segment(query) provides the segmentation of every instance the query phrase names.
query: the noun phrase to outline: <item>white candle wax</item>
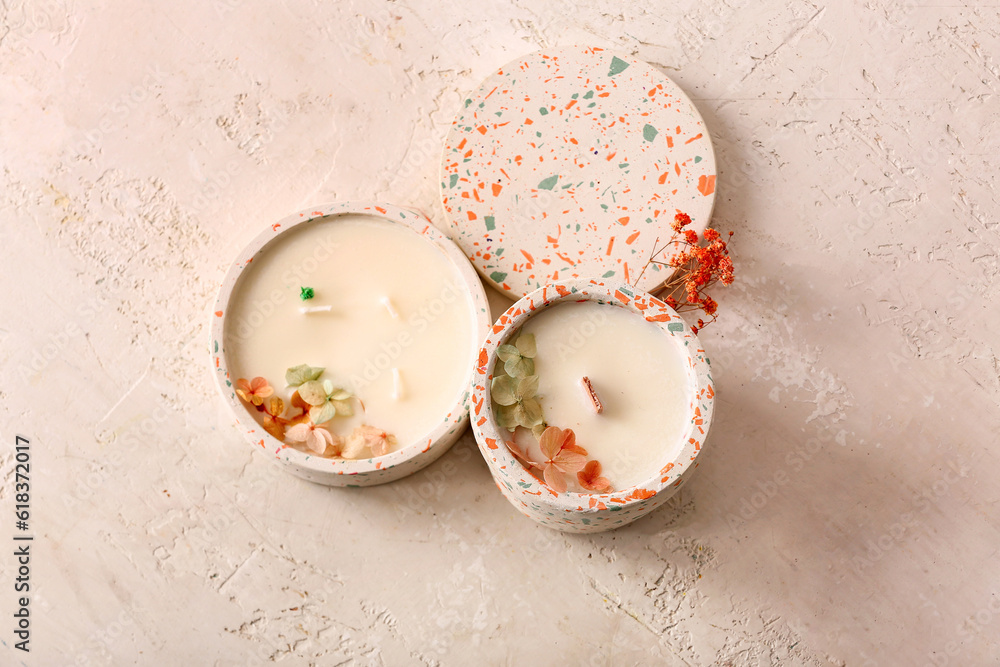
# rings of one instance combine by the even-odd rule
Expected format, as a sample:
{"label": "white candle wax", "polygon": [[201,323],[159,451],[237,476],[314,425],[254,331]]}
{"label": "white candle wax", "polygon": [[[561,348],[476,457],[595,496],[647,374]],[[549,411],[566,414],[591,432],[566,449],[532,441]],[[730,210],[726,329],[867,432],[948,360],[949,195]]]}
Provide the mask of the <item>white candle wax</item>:
{"label": "white candle wax", "polygon": [[[604,475],[617,491],[644,483],[660,472],[661,467],[679,453],[689,405],[686,362],[675,341],[659,327],[622,308],[590,302],[556,304],[531,317],[521,328],[521,335],[534,334],[536,344],[535,371],[539,378],[538,394],[546,424],[575,431],[577,445],[587,450],[588,458],[600,461]],[[543,460],[537,441],[528,430],[518,428],[515,442],[535,461]],[[587,376],[603,407],[599,414],[580,381]]]}
{"label": "white candle wax", "polygon": [[[431,242],[406,227],[357,213],[303,224],[274,239],[243,272],[235,288],[226,322],[225,341],[232,379],[264,376],[286,403],[295,388],[285,388],[285,370],[303,364],[326,369],[321,378],[352,392],[363,402],[364,411],[356,401],[354,417],[335,417],[328,429],[342,437],[363,422],[394,435],[398,443],[390,451],[415,443],[443,421],[459,400],[477,351],[474,333],[475,313],[455,264]],[[315,297],[304,301],[299,298],[301,287],[313,288]]]}

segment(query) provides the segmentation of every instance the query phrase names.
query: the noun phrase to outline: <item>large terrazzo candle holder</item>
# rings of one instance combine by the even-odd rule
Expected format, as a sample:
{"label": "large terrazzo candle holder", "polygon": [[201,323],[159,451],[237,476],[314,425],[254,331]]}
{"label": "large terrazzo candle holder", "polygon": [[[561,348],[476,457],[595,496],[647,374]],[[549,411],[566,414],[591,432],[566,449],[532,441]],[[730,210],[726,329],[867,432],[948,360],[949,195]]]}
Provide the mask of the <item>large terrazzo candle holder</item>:
{"label": "large terrazzo candle holder", "polygon": [[[656,509],[677,492],[693,473],[707,435],[713,412],[714,390],[707,356],[697,337],[679,315],[663,302],[641,291],[620,283],[582,279],[548,285],[528,294],[510,307],[493,326],[480,351],[474,379],[472,424],[477,442],[499,490],[516,509],[538,523],[564,532],[591,533],[617,528],[632,522]],[[643,483],[606,494],[592,493],[555,492],[515,457],[505,444],[511,433],[498,425],[491,402],[490,387],[497,360],[497,350],[534,315],[557,304],[590,301],[625,310],[658,326],[673,340],[687,365],[685,421],[680,441],[664,442],[664,455],[658,470]]]}
{"label": "large terrazzo candle holder", "polygon": [[[251,446],[268,454],[288,472],[310,481],[333,486],[367,486],[389,482],[413,473],[428,465],[445,453],[464,431],[469,415],[469,385],[474,369],[475,353],[488,329],[491,318],[484,291],[476,273],[461,251],[422,214],[384,204],[346,202],[319,206],[292,214],[272,225],[259,235],[240,253],[225,276],[213,312],[211,331],[211,348],[213,369],[222,398]],[[459,308],[467,308],[471,322],[468,339],[462,341],[462,347],[468,346],[469,368],[462,371],[462,380],[455,383],[451,410],[442,410],[437,425],[413,441],[399,443],[399,448],[384,455],[370,458],[349,459],[318,456],[294,447],[270,434],[236,393],[237,378],[230,372],[233,360],[227,341],[232,342],[234,300],[240,298],[240,280],[250,266],[286,235],[314,222],[335,224],[349,216],[364,216],[408,230],[438,250],[453,267],[454,298]],[[286,317],[303,317],[295,313],[303,303],[293,295],[289,304],[287,296],[282,302]],[[443,354],[460,354],[462,350],[452,349]],[[400,258],[388,257],[390,263]]]}

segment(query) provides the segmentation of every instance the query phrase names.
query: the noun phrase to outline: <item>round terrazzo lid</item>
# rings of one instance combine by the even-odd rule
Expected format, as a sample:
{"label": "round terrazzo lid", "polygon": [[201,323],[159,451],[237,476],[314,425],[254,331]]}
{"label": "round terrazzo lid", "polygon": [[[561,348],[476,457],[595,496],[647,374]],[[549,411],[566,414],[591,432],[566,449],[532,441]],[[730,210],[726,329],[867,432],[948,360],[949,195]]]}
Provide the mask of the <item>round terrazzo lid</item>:
{"label": "round terrazzo lid", "polygon": [[[655,245],[662,246],[671,236],[670,224],[677,210],[692,216],[691,229],[701,232],[708,224],[714,203],[716,165],[709,134],[697,109],[675,83],[646,62],[598,48],[570,47],[536,52],[513,61],[494,73],[466,100],[446,139],[442,170],[442,193],[450,235],[462,248],[482,275],[498,289],[522,296],[548,282],[585,277],[610,277],[632,283],[640,273]],[[668,276],[655,264],[647,270],[637,286],[649,290]]]}

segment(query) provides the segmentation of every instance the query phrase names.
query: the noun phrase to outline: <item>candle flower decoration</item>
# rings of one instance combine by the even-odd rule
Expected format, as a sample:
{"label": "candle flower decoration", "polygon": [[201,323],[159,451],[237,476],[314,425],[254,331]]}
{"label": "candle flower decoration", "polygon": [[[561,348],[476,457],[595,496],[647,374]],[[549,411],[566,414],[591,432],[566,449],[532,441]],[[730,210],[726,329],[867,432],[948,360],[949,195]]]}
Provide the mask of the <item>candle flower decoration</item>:
{"label": "candle flower decoration", "polygon": [[538,436],[545,427],[540,403],[535,396],[539,383],[537,375],[534,375],[534,357],[536,353],[534,338],[531,334],[520,336],[513,344],[503,345],[498,350],[498,356],[503,363],[502,367],[498,362],[496,375],[492,381],[491,394],[497,405],[497,416],[501,426],[512,431],[518,426],[530,429]]}
{"label": "candle flower decoration", "polygon": [[331,432],[322,424],[318,425],[310,421],[305,421],[289,427],[285,432],[284,438],[291,442],[302,443],[315,453],[323,455],[329,446],[334,447],[334,455],[339,455],[343,440]]}
{"label": "candle flower decoration", "polygon": [[350,459],[368,458],[368,451],[372,457],[384,456],[398,443],[395,437],[385,431],[364,423],[357,426],[345,437],[331,430],[334,420],[339,417],[352,417],[355,413],[350,400],[357,400],[363,410],[364,406],[356,396],[346,390],[335,387],[330,380],[319,380],[326,369],[304,364],[287,369],[285,377],[289,388],[296,388],[289,400],[290,410],[286,413],[284,399],[274,395],[274,390],[265,378],[257,377],[250,381],[237,379],[237,393],[243,401],[260,413],[261,423],[267,432],[282,442],[300,445],[320,456]]}
{"label": "candle flower decoration", "polygon": [[[586,449],[577,445],[574,430],[548,426],[544,418],[541,402],[536,396],[539,386],[539,376],[534,373],[537,348],[533,333],[520,333],[512,344],[500,345],[497,350],[498,359],[490,393],[499,426],[514,435],[518,428],[530,430],[536,439],[541,456],[539,461],[534,460],[511,439],[506,440],[508,448],[528,469],[541,471],[544,483],[556,493],[565,493],[568,488],[565,475],[581,474],[591,464],[590,470],[600,472],[600,462],[588,461]],[[612,489],[611,484],[605,477],[596,482],[595,474],[577,478],[582,487],[589,490]]]}
{"label": "candle flower decoration", "polygon": [[602,467],[599,461],[592,460],[587,462],[583,469],[576,474],[579,482],[582,487],[588,490],[600,493],[607,493],[611,492],[612,488],[610,481],[605,477],[601,477]]}
{"label": "candle flower decoration", "polygon": [[543,470],[543,476],[547,484],[556,491],[561,493],[567,491],[567,485],[563,474],[579,473],[588,465],[586,450],[576,445],[574,432],[570,429],[563,430],[553,426],[546,428],[539,440],[539,446],[545,459]]}
{"label": "candle flower decoration", "polygon": [[250,403],[259,408],[262,404],[264,400],[273,394],[273,388],[269,386],[268,381],[262,377],[256,377],[250,381],[243,379],[238,379],[236,392],[238,396],[245,401]]}
{"label": "candle flower decoration", "polygon": [[381,456],[387,454],[391,446],[397,444],[394,436],[374,427],[367,425],[360,425],[348,437],[344,452],[344,458],[360,458],[363,449],[367,448],[371,450],[373,456]]}

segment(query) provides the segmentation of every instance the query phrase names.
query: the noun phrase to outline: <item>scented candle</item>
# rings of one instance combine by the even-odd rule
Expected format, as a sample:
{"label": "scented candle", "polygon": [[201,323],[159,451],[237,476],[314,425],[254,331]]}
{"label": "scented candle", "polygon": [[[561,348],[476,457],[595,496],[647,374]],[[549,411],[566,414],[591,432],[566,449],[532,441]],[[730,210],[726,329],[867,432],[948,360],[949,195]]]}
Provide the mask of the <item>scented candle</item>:
{"label": "scented candle", "polygon": [[468,386],[478,345],[490,321],[481,285],[457,248],[419,215],[390,207],[336,205],[285,219],[252,245],[224,290],[225,313],[220,309],[222,350],[216,362],[225,373],[225,387],[253,441],[295,466],[305,465],[304,476],[329,483],[372,483],[358,478],[341,481],[326,474],[353,475],[366,471],[382,482],[399,475],[385,475],[385,469],[435,448],[446,434],[450,446],[467,414]]}
{"label": "scented candle", "polygon": [[[673,337],[654,324],[617,307],[589,301],[564,303],[545,310],[527,320],[519,334],[533,336],[536,348],[534,364],[539,383],[537,394],[543,409],[545,423],[575,431],[576,444],[585,449],[589,457],[602,463],[602,474],[618,489],[636,486],[659,472],[664,457],[674,458],[681,448],[680,437],[687,421],[688,395],[687,365]],[[527,429],[517,429],[517,443],[534,457],[541,457],[537,442]],[[598,398],[599,410],[592,397]]]}
{"label": "scented candle", "polygon": [[694,332],[669,305],[626,284],[593,279],[548,284],[517,301],[497,321],[480,350],[473,390],[475,436],[499,490],[518,510],[541,524],[569,532],[599,532],[629,523],[658,507],[678,490],[694,470],[710,425],[715,395],[706,354]]}

